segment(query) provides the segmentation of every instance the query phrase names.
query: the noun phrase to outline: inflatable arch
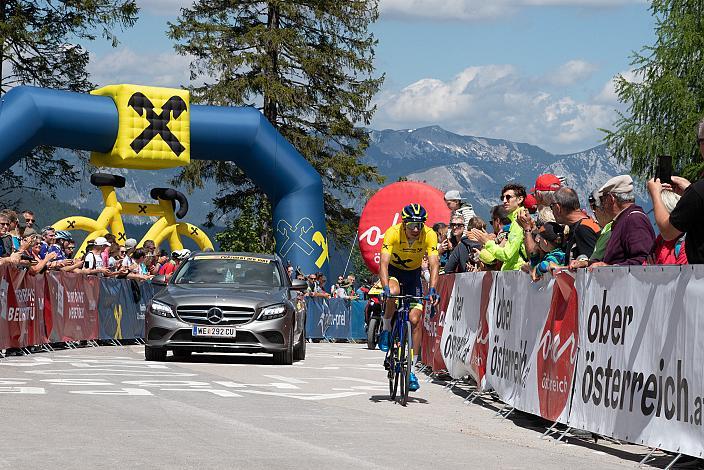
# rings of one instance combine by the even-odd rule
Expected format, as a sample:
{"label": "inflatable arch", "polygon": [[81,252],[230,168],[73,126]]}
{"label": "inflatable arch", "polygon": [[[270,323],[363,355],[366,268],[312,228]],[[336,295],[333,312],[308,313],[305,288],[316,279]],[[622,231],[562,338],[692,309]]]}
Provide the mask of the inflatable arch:
{"label": "inflatable arch", "polygon": [[[257,109],[190,105],[176,99],[162,104],[162,114],[168,123],[172,112],[174,122],[180,110],[188,109],[189,141],[183,142],[191,158],[234,162],[266,193],[272,204],[276,251],[283,260],[301,268],[305,272],[328,271],[328,252],[324,213],[322,182],[320,176],[289,142],[285,140]],[[97,152],[105,156],[115,152],[123,138],[124,116],[119,100],[114,97],[22,86],[14,88],[4,95],[0,103],[0,171],[5,171],[34,147],[42,145]],[[152,132],[150,139],[169,146],[177,156],[186,153],[178,142],[169,142],[167,134],[171,135],[165,124],[161,128],[147,115],[142,134]],[[129,105],[141,116],[145,108],[146,97],[136,105],[133,98],[139,93],[132,93]],[[136,86],[120,85],[133,91],[141,89]],[[158,133],[161,139],[153,139]]]}

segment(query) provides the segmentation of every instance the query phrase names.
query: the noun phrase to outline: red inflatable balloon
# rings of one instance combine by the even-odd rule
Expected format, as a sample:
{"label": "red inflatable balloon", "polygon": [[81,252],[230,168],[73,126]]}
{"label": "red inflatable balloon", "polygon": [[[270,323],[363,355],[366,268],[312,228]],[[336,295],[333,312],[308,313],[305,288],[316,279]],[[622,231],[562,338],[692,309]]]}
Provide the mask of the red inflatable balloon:
{"label": "red inflatable balloon", "polygon": [[358,235],[359,247],[366,265],[374,273],[378,273],[381,247],[384,234],[389,227],[401,222],[400,212],[408,203],[420,203],[428,213],[427,225],[431,226],[438,222],[448,223],[450,216],[450,211],[445,204],[444,195],[441,191],[427,184],[418,182],[397,182],[382,188],[370,198],[361,214]]}

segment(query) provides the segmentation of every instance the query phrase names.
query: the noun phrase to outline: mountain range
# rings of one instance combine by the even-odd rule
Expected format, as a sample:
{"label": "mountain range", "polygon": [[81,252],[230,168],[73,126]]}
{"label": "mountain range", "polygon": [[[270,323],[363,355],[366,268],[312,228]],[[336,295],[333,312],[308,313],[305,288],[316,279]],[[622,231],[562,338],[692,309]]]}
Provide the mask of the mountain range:
{"label": "mountain range", "polygon": [[[516,181],[531,189],[538,174],[550,172],[565,178],[567,185],[576,189],[584,207],[587,193],[600,186],[610,177],[629,172],[628,164],[619,161],[602,145],[577,153],[561,155],[552,154],[537,146],[508,140],[459,135],[436,126],[415,129],[370,131],[370,145],[363,159],[365,163],[376,166],[389,183],[404,177],[410,180],[423,181],[444,191],[456,188],[481,217],[487,219],[491,206],[499,203],[499,193],[505,182]],[[86,180],[74,187],[56,187],[56,202],[48,204],[45,194],[22,193],[23,206],[34,207],[41,223],[50,223],[72,213],[98,212],[102,206],[100,192]],[[119,200],[136,202],[151,202],[148,191],[154,187],[167,187],[180,169],[170,169],[157,171],[109,169],[112,173],[126,176],[127,186],[117,191]],[[218,189],[215,183],[210,181],[188,195],[190,209],[186,219],[193,224],[202,225],[212,207],[211,201]],[[639,203],[649,210],[651,205],[642,185],[638,185],[637,194]],[[148,218],[127,218],[133,224],[151,223]],[[360,210],[366,201],[358,200],[351,203]],[[72,153],[66,152],[64,156],[71,158]],[[64,203],[58,210],[58,202]]]}
{"label": "mountain range", "polygon": [[[372,131],[370,135],[371,144],[366,155],[366,162],[377,166],[390,182],[405,176],[409,180],[425,182],[443,191],[458,189],[465,200],[473,205],[477,214],[487,219],[491,206],[498,204],[501,189],[506,182],[515,181],[521,183],[529,190],[533,187],[537,176],[543,173],[552,173],[565,178],[566,184],[577,191],[584,207],[588,193],[598,188],[611,177],[629,172],[629,167],[626,163],[619,161],[602,145],[577,153],[560,155],[552,154],[536,146],[507,140],[458,135],[435,125],[417,129]],[[638,203],[650,209],[650,201],[643,187],[639,185],[636,190]]]}

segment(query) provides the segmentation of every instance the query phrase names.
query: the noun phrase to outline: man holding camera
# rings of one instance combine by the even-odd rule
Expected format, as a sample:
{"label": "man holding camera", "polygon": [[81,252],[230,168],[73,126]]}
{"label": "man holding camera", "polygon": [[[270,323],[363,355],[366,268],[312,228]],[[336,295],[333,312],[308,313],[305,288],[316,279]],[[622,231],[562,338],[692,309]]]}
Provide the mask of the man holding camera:
{"label": "man holding camera", "polygon": [[[701,220],[704,213],[704,179],[700,179],[694,183],[690,183],[686,178],[671,176],[672,184],[662,183],[659,178],[650,179],[647,184],[653,203],[655,220],[662,236],[666,240],[672,240],[680,237],[682,233],[686,234],[685,250],[689,264],[704,264],[704,225]],[[668,213],[660,195],[663,189],[669,189],[682,196],[672,212]],[[697,141],[700,153],[704,159],[704,119],[698,124]]]}

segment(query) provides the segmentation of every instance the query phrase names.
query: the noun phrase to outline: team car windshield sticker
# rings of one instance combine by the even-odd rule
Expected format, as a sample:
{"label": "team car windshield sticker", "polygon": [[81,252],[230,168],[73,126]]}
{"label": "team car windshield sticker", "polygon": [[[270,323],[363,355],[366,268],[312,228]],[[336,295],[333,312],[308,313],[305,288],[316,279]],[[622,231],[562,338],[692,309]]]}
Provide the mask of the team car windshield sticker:
{"label": "team car windshield sticker", "polygon": [[94,90],[91,94],[112,97],[118,111],[118,133],[113,147],[109,153],[92,152],[91,163],[100,166],[120,167],[142,169],[157,169],[188,165],[190,161],[190,113],[189,94],[187,90],[131,85],[113,85]]}
{"label": "team car windshield sticker", "polygon": [[253,257],[249,256],[233,255],[197,255],[192,259],[197,260],[233,260],[254,262],[261,263],[271,263],[273,260],[265,258]]}

